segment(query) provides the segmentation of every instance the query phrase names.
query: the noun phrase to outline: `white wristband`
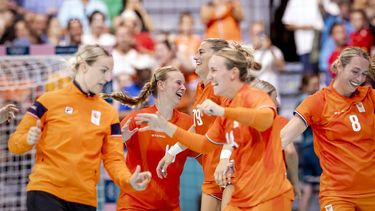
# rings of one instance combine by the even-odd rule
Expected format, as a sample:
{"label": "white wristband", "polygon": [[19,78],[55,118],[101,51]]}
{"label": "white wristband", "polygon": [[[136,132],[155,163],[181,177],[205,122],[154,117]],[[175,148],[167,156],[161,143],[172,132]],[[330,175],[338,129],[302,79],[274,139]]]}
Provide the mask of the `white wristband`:
{"label": "white wristband", "polygon": [[220,156],[220,160],[223,159],[229,159],[231,157],[232,151],[233,150],[226,149],[222,149]]}
{"label": "white wristband", "polygon": [[168,151],[168,155],[169,153],[170,155],[175,156],[181,152],[185,150],[186,149],[181,148],[181,146],[177,143],[171,147]]}

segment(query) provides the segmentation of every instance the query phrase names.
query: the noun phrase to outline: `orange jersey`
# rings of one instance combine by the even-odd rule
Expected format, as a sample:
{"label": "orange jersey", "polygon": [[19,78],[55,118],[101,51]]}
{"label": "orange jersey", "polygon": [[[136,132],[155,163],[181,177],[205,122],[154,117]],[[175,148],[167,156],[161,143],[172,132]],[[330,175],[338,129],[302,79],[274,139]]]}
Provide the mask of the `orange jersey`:
{"label": "orange jersey", "polygon": [[[204,81],[200,81],[197,86],[194,99],[193,110],[194,124],[196,133],[204,135],[215,120],[217,116],[212,116],[206,115],[201,112],[197,108],[198,105],[202,103],[207,99],[211,100],[217,104],[221,105],[225,105],[230,101],[225,98],[214,95],[213,86],[210,82],[205,86],[203,82]],[[202,165],[204,173],[204,180],[202,186],[202,192],[217,197],[221,198],[222,189],[216,184],[214,177],[214,173],[220,159],[221,147],[207,154],[203,154],[201,157],[202,161]]]}
{"label": "orange jersey", "polygon": [[375,91],[369,87],[359,87],[352,97],[345,97],[336,92],[333,87],[333,82],[330,86],[305,99],[297,108],[296,112],[305,122],[307,126],[311,126],[314,138],[314,150],[319,158],[323,171],[320,181],[320,196],[361,197],[375,196],[375,120],[374,116],[375,108]]}
{"label": "orange jersey", "polygon": [[206,25],[205,39],[206,38],[221,38],[226,40],[230,40],[241,41],[241,34],[240,25],[238,21],[233,17],[233,11],[234,9],[232,5],[227,5],[224,12],[223,11],[221,15],[217,15],[216,13],[212,13],[212,16]]}
{"label": "orange jersey", "polygon": [[[233,150],[233,156],[235,163],[235,175],[236,179],[234,183],[234,191],[229,205],[243,209],[250,208],[290,191],[292,188],[286,177],[286,172],[284,162],[283,163],[280,135],[276,133],[271,133],[268,140],[264,139],[262,133],[251,127],[242,124],[234,120],[228,119],[224,117],[218,117],[205,136],[212,142],[217,143],[235,143],[239,146]],[[249,84],[245,84],[236,95],[228,107],[244,107],[248,108],[259,109],[267,107],[275,109],[275,105],[267,94],[260,90],[252,88]],[[280,128],[272,128],[277,130]]]}
{"label": "orange jersey", "polygon": [[[118,210],[124,209],[139,210],[172,210],[179,209],[179,197],[180,177],[182,173],[187,156],[192,154],[191,150],[186,150],[176,156],[175,162],[168,167],[168,176],[164,180],[157,177],[156,169],[159,161],[163,158],[166,152],[166,145],[173,146],[177,141],[170,138],[164,133],[152,131],[146,131],[144,132],[136,132],[126,143],[128,152],[126,158],[126,163],[130,170],[134,170],[138,164],[140,165],[143,171],[150,171],[153,176],[146,190],[138,192],[130,192],[122,190],[121,191],[117,206]],[[170,122],[186,130],[187,130],[192,126],[193,122],[191,117],[184,113],[174,110],[172,118]],[[157,109],[156,106],[151,106],[138,111],[134,111],[129,114],[121,121],[121,125],[124,125],[129,118],[132,118],[129,128],[131,130],[138,126],[135,124],[134,117],[139,113],[156,113]]]}
{"label": "orange jersey", "polygon": [[77,86],[72,83],[65,88],[57,91],[45,93],[31,106],[14,133],[10,137],[8,144],[10,152],[18,154],[31,150],[33,146],[27,145],[27,136],[29,128],[36,125],[36,121],[40,119],[42,134],[36,145],[36,154],[35,161],[26,191],[44,191],[54,195],[64,200],[97,207],[96,185],[100,177],[100,163],[102,158],[109,174],[120,187],[127,189],[132,189],[129,183],[130,173],[124,164],[122,139],[118,116],[116,110],[99,96],[88,96],[81,92]]}
{"label": "orange jersey", "polygon": [[[278,139],[281,141],[279,138],[280,138],[280,133],[282,128],[288,123],[288,119],[282,116],[277,115],[274,120],[272,127],[262,133],[264,140],[268,140],[274,138]],[[282,154],[283,160],[285,164],[285,167],[287,167],[286,165],[286,161],[285,154],[284,150],[282,150]]]}

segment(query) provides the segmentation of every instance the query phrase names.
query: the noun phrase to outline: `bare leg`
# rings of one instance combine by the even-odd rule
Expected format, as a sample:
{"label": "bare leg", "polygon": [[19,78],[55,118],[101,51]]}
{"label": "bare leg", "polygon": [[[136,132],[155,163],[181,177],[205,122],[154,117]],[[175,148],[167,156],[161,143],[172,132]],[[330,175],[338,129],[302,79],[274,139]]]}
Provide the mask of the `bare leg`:
{"label": "bare leg", "polygon": [[309,209],[312,196],[313,188],[311,184],[307,184],[305,182],[302,186],[302,197],[299,203],[299,211],[308,211]]}
{"label": "bare leg", "polygon": [[221,211],[223,211],[225,208],[229,203],[232,196],[233,191],[234,189],[233,185],[230,185],[226,186],[223,192],[221,204]]}

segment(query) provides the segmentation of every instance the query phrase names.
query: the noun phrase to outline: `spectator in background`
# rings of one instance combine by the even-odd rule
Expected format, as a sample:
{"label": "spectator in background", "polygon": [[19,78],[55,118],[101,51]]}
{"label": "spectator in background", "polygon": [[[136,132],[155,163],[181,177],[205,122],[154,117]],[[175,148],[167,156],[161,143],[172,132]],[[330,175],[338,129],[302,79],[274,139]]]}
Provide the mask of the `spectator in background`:
{"label": "spectator in background", "polygon": [[[133,75],[135,73],[133,67],[128,68],[130,67],[132,63],[136,61],[139,54],[136,50],[135,47],[135,39],[133,35],[132,35],[127,27],[123,26],[120,26],[116,28],[115,36],[116,40],[116,43],[113,49],[112,53],[114,60],[114,68],[113,72],[114,76],[121,74]],[[120,89],[115,89],[116,92]]]}
{"label": "spectator in background", "polygon": [[68,33],[67,42],[66,40],[67,45],[81,45],[82,43],[83,30],[83,26],[80,20],[78,19],[70,19],[68,22],[67,29]]}
{"label": "spectator in background", "polygon": [[158,63],[158,67],[169,66],[179,67],[180,66],[180,62],[178,60],[176,56],[176,46],[172,43],[171,43],[167,40],[163,40],[165,41],[161,41],[156,44],[155,53],[154,55],[156,60]]}
{"label": "spectator in background", "polygon": [[176,55],[178,59],[181,63],[181,67],[180,68],[183,73],[185,77],[186,83],[188,84],[195,79],[196,79],[196,75],[194,74],[195,66],[194,55],[196,51],[199,47],[201,40],[198,34],[194,34],[193,30],[194,24],[194,20],[192,14],[188,10],[184,12],[180,13],[179,24],[179,34],[176,36],[175,41],[177,49]]}
{"label": "spectator in background", "polygon": [[300,57],[300,61],[303,65],[303,71],[313,71],[314,67],[310,61],[310,54],[313,48],[314,40],[316,35],[315,31],[321,31],[323,27],[323,22],[318,6],[317,0],[290,0],[288,3],[282,19],[283,23],[286,25],[287,29],[294,31],[295,43],[296,43],[297,53]]}
{"label": "spectator in background", "polygon": [[119,20],[118,18],[115,24],[117,24],[113,27],[117,28],[119,25],[123,25],[127,27],[132,35],[134,36],[136,43],[136,47],[139,52],[144,53],[149,53],[149,54],[153,53],[155,46],[155,45],[150,33],[146,31],[142,32],[142,25],[141,21],[133,10],[128,10],[123,14]]}
{"label": "spectator in background", "polygon": [[105,25],[106,15],[99,11],[94,11],[89,17],[90,32],[85,32],[82,39],[83,44],[88,45],[94,44],[98,44],[102,46],[112,46],[114,45],[116,41],[115,37],[111,34],[106,32],[106,27]]}
{"label": "spectator in background", "polygon": [[123,0],[123,7],[120,12],[119,16],[116,21],[119,21],[119,19],[124,18],[129,14],[126,13],[134,13],[140,21],[141,27],[140,31],[143,32],[150,32],[154,31],[154,25],[152,19],[145,9],[143,5],[143,4],[142,0]]}
{"label": "spectator in background", "polygon": [[227,40],[232,40],[241,41],[241,36],[240,23],[244,18],[243,11],[239,0],[213,0],[202,6],[200,14],[203,24],[206,28],[205,33],[205,38],[221,38]]}
{"label": "spectator in background", "polygon": [[[329,67],[331,67],[333,63],[338,57],[340,55],[342,50],[346,47],[347,47],[348,42],[347,41],[347,36],[345,28],[346,27],[342,24],[335,24],[332,26],[331,33],[332,39],[334,40],[335,46],[336,46],[334,50],[328,58],[328,63]],[[330,82],[330,79],[335,78],[336,74],[336,73],[331,70],[331,68],[329,68],[329,74],[327,74],[326,83],[327,86]]]}
{"label": "spectator in background", "polygon": [[250,74],[253,76],[270,83],[276,88],[276,91],[279,90],[278,77],[279,72],[283,71],[285,62],[283,54],[280,49],[273,45],[268,35],[266,34],[264,22],[258,21],[251,24],[249,32],[251,39],[251,47],[255,50],[254,55],[255,60],[261,63],[261,69],[258,71],[250,70]]}
{"label": "spectator in background", "polygon": [[[329,47],[330,45],[330,49],[333,49],[334,47],[332,39],[330,39],[332,25],[336,23],[339,23],[344,24],[347,34],[350,34],[353,30],[353,28],[350,22],[350,11],[351,5],[350,0],[337,0],[337,3],[339,11],[337,15],[330,14],[328,11],[323,11],[324,16],[324,24],[321,36],[321,43],[320,41],[321,46],[325,46],[327,42],[330,42]],[[327,67],[324,68],[327,69]]]}
{"label": "spectator in background", "polygon": [[50,17],[49,21],[48,22],[48,27],[47,31],[48,39],[48,43],[56,46],[64,44],[64,31],[59,22],[57,18],[58,17]]}
{"label": "spectator in background", "polygon": [[15,29],[14,24],[18,18],[17,19],[17,14],[15,10],[9,9],[5,9],[1,11],[0,12],[0,45],[5,44],[11,44],[12,40],[13,42],[15,38]]}
{"label": "spectator in background", "polygon": [[[302,197],[299,203],[299,211],[308,211],[309,209],[312,197],[314,185],[319,185],[319,178],[322,172],[322,170],[320,166],[318,157],[314,153],[313,139],[313,135],[312,131],[310,127],[308,127],[303,134],[302,144],[300,150],[300,163],[302,175]],[[300,89],[302,94],[299,98],[297,106],[308,96],[313,94],[319,90],[319,75],[315,74],[304,74],[302,78]]]}
{"label": "spectator in background", "polygon": [[17,20],[14,25],[15,25],[15,38],[12,44],[14,46],[28,46],[32,44],[37,43],[37,38],[33,35],[31,33],[27,24],[25,20],[21,19],[19,20]]}
{"label": "spectator in background", "polygon": [[58,11],[58,10],[61,6],[63,2],[62,0],[23,0],[23,1],[20,6],[21,6],[28,12],[44,14],[46,15],[53,16],[57,15]]}
{"label": "spectator in background", "polygon": [[[98,0],[68,0],[63,2],[58,12],[58,17],[61,24],[64,28],[66,28],[69,20],[74,18],[80,20],[83,26],[84,32],[89,32],[89,24],[88,17],[95,11],[99,11],[105,15],[107,18],[108,16],[108,9],[104,3],[102,1]],[[107,28],[109,28],[111,24],[110,20],[108,18],[105,23]]]}
{"label": "spectator in background", "polygon": [[[352,26],[349,19],[350,13],[350,9],[351,5],[350,0],[338,0],[339,15],[332,15],[324,11],[325,14],[324,19],[324,25],[321,37],[320,43],[321,45],[319,59],[319,70],[326,73],[330,72],[330,67],[328,63],[328,59],[329,57],[335,49],[336,45],[331,35],[332,30],[332,26],[337,23],[345,25],[346,34],[349,35],[353,30]],[[330,82],[330,77],[325,80]]]}
{"label": "spectator in background", "polygon": [[35,44],[47,44],[48,42],[47,28],[48,26],[48,16],[44,14],[39,14],[37,13],[32,15],[29,23],[27,24],[30,24],[30,30],[34,37],[35,35],[36,39],[36,43],[32,43]]}
{"label": "spectator in background", "polygon": [[350,14],[350,21],[354,29],[354,33],[353,31],[349,36],[350,37],[349,41],[349,45],[363,48],[369,53],[371,53],[371,49],[374,40],[373,35],[369,27],[369,25],[365,12],[362,10],[353,10]]}
{"label": "spectator in background", "polygon": [[[152,75],[152,70],[155,64],[153,62],[147,55],[140,55],[136,60],[132,62],[132,67],[135,74],[130,75],[131,80],[127,80],[125,84],[121,84],[121,91],[132,97],[135,97],[139,95],[143,87],[150,79]],[[119,104],[118,110],[120,118],[125,116],[129,112],[133,109],[125,104]],[[150,96],[147,100],[133,108],[137,109],[141,108],[145,106],[154,104],[154,97]],[[124,80],[124,74],[122,74],[117,79]],[[124,82],[126,81],[121,81]]]}

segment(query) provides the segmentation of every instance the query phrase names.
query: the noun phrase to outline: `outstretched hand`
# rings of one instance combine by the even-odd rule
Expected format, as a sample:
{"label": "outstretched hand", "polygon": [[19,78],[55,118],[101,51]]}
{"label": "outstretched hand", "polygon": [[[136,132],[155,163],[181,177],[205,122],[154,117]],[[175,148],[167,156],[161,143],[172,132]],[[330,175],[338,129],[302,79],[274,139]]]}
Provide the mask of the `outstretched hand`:
{"label": "outstretched hand", "polygon": [[122,139],[123,143],[126,143],[134,134],[135,133],[138,131],[138,128],[134,128],[133,130],[129,130],[129,125],[131,121],[131,118],[129,118],[126,122],[124,126],[121,128],[122,134]]}
{"label": "outstretched hand", "polygon": [[139,128],[139,131],[143,131],[152,130],[161,132],[165,132],[166,128],[167,124],[168,126],[168,121],[162,116],[158,114],[144,113],[138,113],[135,118],[136,124],[141,125],[145,123],[146,124],[148,124],[145,127]]}
{"label": "outstretched hand", "polygon": [[10,122],[9,121],[15,118],[15,112],[17,112],[19,111],[15,105],[13,104],[8,104],[1,108],[0,109],[0,124],[6,121]]}

